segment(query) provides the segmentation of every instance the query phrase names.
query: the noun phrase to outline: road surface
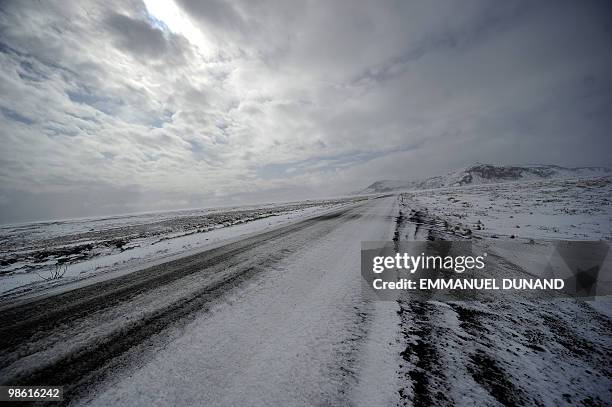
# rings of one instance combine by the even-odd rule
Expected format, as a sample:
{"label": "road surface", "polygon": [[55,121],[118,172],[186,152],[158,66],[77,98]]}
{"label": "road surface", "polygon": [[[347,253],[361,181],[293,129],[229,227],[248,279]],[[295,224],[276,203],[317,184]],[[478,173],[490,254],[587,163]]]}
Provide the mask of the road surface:
{"label": "road surface", "polygon": [[2,310],[0,318],[0,375],[3,384],[63,384],[68,399],[76,404],[89,402],[95,405],[160,405],[185,404],[200,405],[345,404],[349,401],[359,404],[392,404],[397,395],[398,344],[390,340],[398,326],[397,304],[364,302],[360,290],[360,241],[365,240],[391,240],[394,231],[397,202],[394,196],[369,201],[271,231],[202,253],[59,295]]}

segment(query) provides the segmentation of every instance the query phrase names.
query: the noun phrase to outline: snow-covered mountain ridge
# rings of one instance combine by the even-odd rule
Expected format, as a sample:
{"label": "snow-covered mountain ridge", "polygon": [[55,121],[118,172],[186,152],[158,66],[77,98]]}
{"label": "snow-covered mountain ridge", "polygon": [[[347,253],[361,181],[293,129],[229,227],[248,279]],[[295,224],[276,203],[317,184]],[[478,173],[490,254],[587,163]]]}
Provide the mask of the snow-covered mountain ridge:
{"label": "snow-covered mountain ridge", "polygon": [[406,181],[398,180],[383,180],[375,182],[355,194],[365,194],[380,193],[409,190],[416,190],[456,186],[487,184],[492,183],[560,178],[586,178],[612,175],[612,170],[604,167],[583,167],[569,168],[553,165],[505,166],[478,163],[467,168],[442,175],[419,180]]}

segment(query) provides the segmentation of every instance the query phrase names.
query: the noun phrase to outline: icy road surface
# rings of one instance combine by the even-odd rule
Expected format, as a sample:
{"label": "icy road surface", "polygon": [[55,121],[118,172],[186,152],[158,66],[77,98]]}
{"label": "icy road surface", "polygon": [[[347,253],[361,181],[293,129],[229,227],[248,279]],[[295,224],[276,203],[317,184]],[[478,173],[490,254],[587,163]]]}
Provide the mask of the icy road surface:
{"label": "icy road surface", "polygon": [[63,383],[69,398],[78,404],[88,402],[94,405],[241,405],[359,403],[367,405],[397,403],[399,349],[394,341],[399,321],[397,303],[366,303],[360,298],[360,240],[391,240],[398,210],[396,197],[371,200],[199,254],[67,293],[0,311],[0,375],[3,383]]}
{"label": "icy road surface", "polygon": [[[294,244],[269,252],[266,267],[244,289],[229,296],[222,303],[184,328],[182,336],[166,346],[142,367],[97,396],[92,405],[128,404],[133,405],[262,405],[310,405],[354,403],[368,405],[394,404],[397,397],[396,368],[399,362],[399,352],[389,343],[400,321],[393,303],[363,303],[360,292],[360,243],[362,239],[389,240],[392,236],[397,207],[395,198],[373,200],[360,207],[321,221],[297,233]],[[149,388],[155,391],[135,391]]]}

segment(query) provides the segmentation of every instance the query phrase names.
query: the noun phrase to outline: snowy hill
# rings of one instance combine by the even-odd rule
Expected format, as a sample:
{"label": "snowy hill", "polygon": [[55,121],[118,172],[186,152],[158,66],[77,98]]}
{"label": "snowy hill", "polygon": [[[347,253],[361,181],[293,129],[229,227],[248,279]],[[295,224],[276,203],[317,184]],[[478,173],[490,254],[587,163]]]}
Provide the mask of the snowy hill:
{"label": "snowy hill", "polygon": [[367,194],[409,190],[418,190],[454,186],[475,185],[493,183],[559,178],[587,178],[612,175],[612,170],[604,167],[585,167],[569,168],[553,165],[507,166],[503,166],[478,163],[465,169],[438,176],[420,180],[407,181],[393,180],[383,180],[375,182],[356,194]]}

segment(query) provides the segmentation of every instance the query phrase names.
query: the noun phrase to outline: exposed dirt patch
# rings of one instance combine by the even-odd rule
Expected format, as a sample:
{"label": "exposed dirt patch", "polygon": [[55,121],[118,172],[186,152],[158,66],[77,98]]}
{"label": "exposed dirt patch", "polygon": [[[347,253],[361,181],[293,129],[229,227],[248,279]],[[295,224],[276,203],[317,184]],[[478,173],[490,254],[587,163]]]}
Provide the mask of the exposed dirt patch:
{"label": "exposed dirt patch", "polygon": [[408,392],[403,388],[399,392],[403,405],[426,406],[436,405],[445,406],[452,406],[453,402],[447,396],[447,384],[449,379],[444,374],[444,366],[441,366],[437,347],[433,345],[436,339],[430,320],[431,314],[435,311],[435,307],[429,303],[417,301],[399,301],[400,309],[398,313],[402,322],[402,333],[407,344],[406,349],[399,354],[406,363],[401,370],[406,377],[412,384],[412,391]]}
{"label": "exposed dirt patch", "polygon": [[519,406],[527,404],[521,395],[522,391],[514,386],[506,373],[499,365],[497,361],[483,352],[477,352],[469,358],[471,358],[472,364],[468,366],[468,370],[476,382],[482,386],[499,402],[505,406]]}

